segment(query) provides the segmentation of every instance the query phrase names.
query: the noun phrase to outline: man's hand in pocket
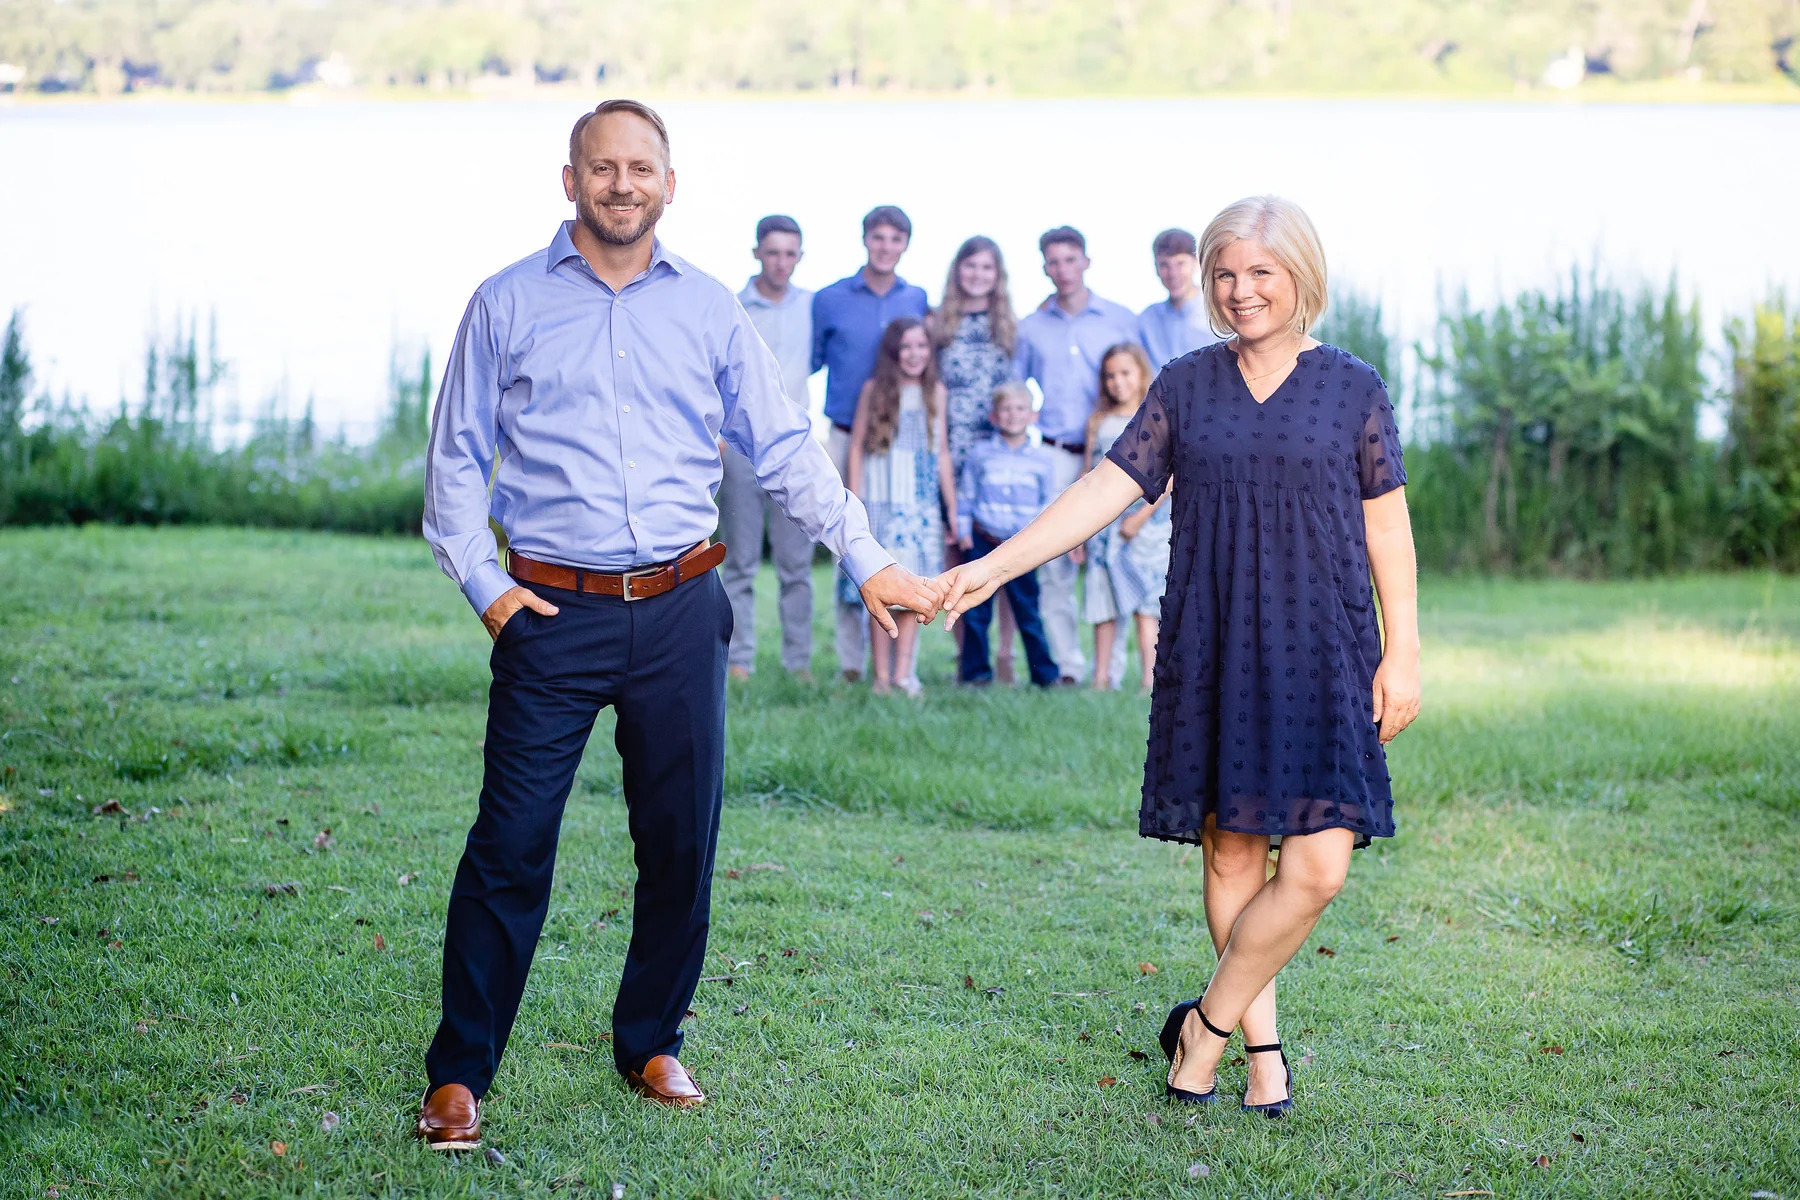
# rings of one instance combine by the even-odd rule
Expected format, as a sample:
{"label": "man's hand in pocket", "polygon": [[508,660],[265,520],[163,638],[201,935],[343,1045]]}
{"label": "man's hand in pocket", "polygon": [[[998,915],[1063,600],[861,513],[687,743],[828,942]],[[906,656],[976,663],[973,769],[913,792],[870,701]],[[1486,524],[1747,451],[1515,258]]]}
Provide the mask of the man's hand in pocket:
{"label": "man's hand in pocket", "polygon": [[529,608],[542,615],[555,616],[560,611],[557,607],[522,586],[514,586],[495,600],[483,614],[481,619],[492,639],[496,640],[509,619],[521,608]]}

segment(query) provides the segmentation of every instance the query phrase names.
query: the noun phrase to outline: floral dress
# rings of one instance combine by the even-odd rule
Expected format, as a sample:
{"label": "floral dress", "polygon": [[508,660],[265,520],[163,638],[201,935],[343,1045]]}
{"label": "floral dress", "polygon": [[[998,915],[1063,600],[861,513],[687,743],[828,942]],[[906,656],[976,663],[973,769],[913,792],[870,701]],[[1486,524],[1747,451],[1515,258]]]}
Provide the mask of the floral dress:
{"label": "floral dress", "polygon": [[1291,373],[1263,403],[1256,402],[1241,376],[1234,348],[1221,342],[1183,356],[1161,370],[1141,408],[1106,455],[1153,497],[1172,479],[1172,550],[1160,628],[1140,816],[1143,836],[1197,842],[1209,813],[1220,829],[1271,836],[1350,828],[1358,846],[1394,833],[1390,776],[1371,712],[1372,680],[1382,655],[1367,555],[1363,503],[1406,483],[1400,442],[1385,383],[1371,366],[1343,350],[1324,344],[1299,353]]}
{"label": "floral dress", "polygon": [[938,351],[938,372],[947,392],[948,443],[954,477],[959,477],[970,448],[994,432],[990,419],[993,389],[1013,378],[1011,356],[991,339],[988,312],[964,313],[950,341]]}
{"label": "floral dress", "polygon": [[943,526],[937,452],[937,427],[928,417],[920,385],[914,383],[901,388],[899,422],[891,445],[883,452],[865,454],[863,461],[862,497],[868,513],[872,536],[906,569],[927,579],[943,571]]}
{"label": "floral dress", "polygon": [[[1169,562],[1171,527],[1168,502],[1155,510],[1133,538],[1127,539],[1119,532],[1123,520],[1144,510],[1148,501],[1140,499],[1086,543],[1087,576],[1083,617],[1090,623],[1100,623],[1138,614],[1156,617],[1165,588]],[[1130,418],[1116,415],[1101,419],[1090,452],[1090,466],[1096,466],[1127,426]]]}

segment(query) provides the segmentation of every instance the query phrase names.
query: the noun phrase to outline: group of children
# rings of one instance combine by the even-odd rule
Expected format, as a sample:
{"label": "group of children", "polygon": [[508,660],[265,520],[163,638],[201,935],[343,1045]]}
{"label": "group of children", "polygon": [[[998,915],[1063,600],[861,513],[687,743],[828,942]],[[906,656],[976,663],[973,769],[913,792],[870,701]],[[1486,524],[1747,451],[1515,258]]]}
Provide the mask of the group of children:
{"label": "group of children", "polygon": [[[992,392],[989,418],[995,432],[970,450],[959,475],[953,473],[946,429],[946,392],[938,376],[927,322],[909,317],[892,321],[882,336],[874,375],[865,387],[852,432],[848,484],[867,506],[873,534],[907,569],[929,578],[951,562],[981,558],[1029,524],[1058,494],[1051,456],[1030,434],[1035,417],[1033,396],[1023,383],[1005,382]],[[1083,616],[1093,629],[1095,688],[1123,686],[1111,671],[1116,647],[1136,624],[1143,691],[1150,689],[1155,657],[1159,608],[1166,581],[1171,540],[1167,492],[1154,503],[1139,501],[1072,556],[1086,568]],[[1040,617],[1036,571],[1011,579],[994,598],[967,612],[959,626],[959,681],[977,687],[994,681],[988,633],[1001,595],[1023,642],[1032,683],[1052,687],[1062,680]],[[1092,470],[1135,415],[1151,384],[1155,370],[1138,342],[1120,342],[1104,351],[1097,382],[1098,402],[1086,428],[1087,467]],[[880,694],[897,688],[916,696],[922,689],[916,675],[918,625],[901,621],[897,640],[872,630],[873,689]]]}

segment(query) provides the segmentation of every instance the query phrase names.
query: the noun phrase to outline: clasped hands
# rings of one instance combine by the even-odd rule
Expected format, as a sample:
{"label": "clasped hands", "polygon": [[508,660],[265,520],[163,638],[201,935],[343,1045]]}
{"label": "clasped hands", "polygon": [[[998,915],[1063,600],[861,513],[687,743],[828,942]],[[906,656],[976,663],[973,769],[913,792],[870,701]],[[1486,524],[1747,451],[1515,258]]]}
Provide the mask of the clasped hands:
{"label": "clasped hands", "polygon": [[888,566],[874,575],[859,589],[865,606],[891,638],[899,632],[889,608],[908,610],[920,625],[930,624],[940,611],[946,614],[946,630],[952,628],[958,616],[988,599],[1005,580],[988,557],[961,564],[931,579],[925,579],[897,565]]}

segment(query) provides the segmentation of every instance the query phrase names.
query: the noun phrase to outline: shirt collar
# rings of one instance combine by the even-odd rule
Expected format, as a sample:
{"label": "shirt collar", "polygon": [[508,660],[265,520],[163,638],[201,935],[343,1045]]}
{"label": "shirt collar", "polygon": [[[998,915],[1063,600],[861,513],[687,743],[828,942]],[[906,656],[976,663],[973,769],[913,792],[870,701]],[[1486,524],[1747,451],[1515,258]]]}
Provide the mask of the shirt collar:
{"label": "shirt collar", "polygon": [[752,276],[739,294],[739,300],[745,307],[756,306],[768,308],[784,307],[793,303],[798,299],[798,290],[790,283],[784,298],[779,303],[768,299],[756,286],[756,280],[760,276]]}
{"label": "shirt collar", "polygon": [[[574,244],[572,236],[575,221],[569,220],[561,223],[549,247],[546,271],[550,272],[570,258],[580,258],[581,254]],[[649,270],[653,271],[659,264],[666,265],[677,274],[684,274],[687,264],[677,256],[667,251],[659,238],[653,238],[652,256]]]}
{"label": "shirt collar", "polygon": [[1088,292],[1089,298],[1086,305],[1079,313],[1070,314],[1062,307],[1054,293],[1041,303],[1039,311],[1050,312],[1059,317],[1066,319],[1073,319],[1089,313],[1104,314],[1102,298],[1090,288]]}
{"label": "shirt collar", "polygon": [[[875,294],[868,284],[863,271],[860,269],[849,278],[851,288],[871,294]],[[883,297],[892,295],[910,286],[905,279],[896,273],[894,277],[894,284]]]}

